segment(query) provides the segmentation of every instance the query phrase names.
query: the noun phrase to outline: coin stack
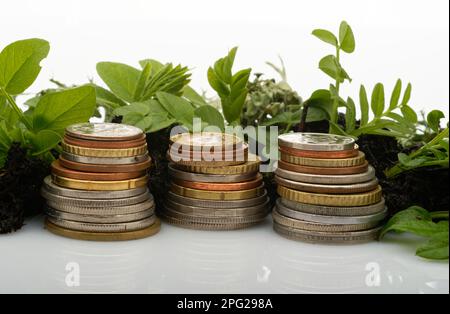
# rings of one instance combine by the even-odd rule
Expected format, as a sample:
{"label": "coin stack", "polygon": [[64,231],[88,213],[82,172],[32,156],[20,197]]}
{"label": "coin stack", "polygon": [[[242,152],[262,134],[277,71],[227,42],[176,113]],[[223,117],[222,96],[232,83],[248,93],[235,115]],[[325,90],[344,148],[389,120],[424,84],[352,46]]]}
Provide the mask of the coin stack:
{"label": "coin stack", "polygon": [[105,241],[134,240],[150,236],[158,232],[160,228],[160,223],[154,214],[155,210],[154,200],[147,188],[148,178],[147,174],[150,164],[145,135],[140,129],[122,124],[104,123],[84,123],[70,126],[66,130],[62,145],[63,151],[59,160],[54,161],[51,167],[52,175],[46,178],[42,190],[42,195],[47,201],[46,212],[47,216],[46,227],[50,232],[63,236],[82,240]]}
{"label": "coin stack", "polygon": [[161,215],[168,223],[187,228],[205,230],[231,230],[249,227],[263,221],[270,211],[269,201],[259,169],[260,162],[257,157],[248,154],[248,147],[243,141],[232,135],[217,133],[204,132],[193,134],[180,134],[171,138],[171,146],[168,153],[171,161],[169,172],[171,180],[171,186]]}
{"label": "coin stack", "polygon": [[281,156],[276,174],[276,180],[278,184],[278,192],[281,197],[277,200],[277,204],[273,212],[274,226],[275,231],[285,237],[297,240],[316,243],[357,243],[366,242],[377,238],[380,230],[380,225],[386,216],[386,210],[381,188],[375,175],[375,170],[366,161],[364,153],[360,151],[353,138],[335,135],[311,133],[292,133],[279,136],[279,148]]}

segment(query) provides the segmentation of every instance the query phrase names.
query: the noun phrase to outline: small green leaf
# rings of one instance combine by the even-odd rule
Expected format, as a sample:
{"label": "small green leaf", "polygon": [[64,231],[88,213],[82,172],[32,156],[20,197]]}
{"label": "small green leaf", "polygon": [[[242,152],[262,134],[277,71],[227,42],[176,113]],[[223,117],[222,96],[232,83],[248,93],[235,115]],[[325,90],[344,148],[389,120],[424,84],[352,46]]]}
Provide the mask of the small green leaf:
{"label": "small green leaf", "polygon": [[[449,232],[441,232],[443,233],[438,233],[433,236],[427,243],[419,247],[416,252],[416,255],[427,259],[438,260],[447,260],[449,257]],[[446,223],[448,224],[448,220]]]}
{"label": "small green leaf", "polygon": [[343,21],[340,26],[339,35],[340,46],[343,51],[347,53],[353,53],[355,50],[355,40],[353,32],[351,28],[347,23],[347,22]]}
{"label": "small green leaf", "polygon": [[330,91],[329,90],[321,89],[322,90],[317,90],[313,92],[313,93],[308,100],[306,100],[304,105],[309,107],[309,111],[311,108],[315,108],[320,110],[326,114],[326,120],[330,119],[330,118],[333,113],[332,103],[333,103]]}
{"label": "small green leaf", "polygon": [[140,74],[138,82],[136,86],[133,98],[136,102],[137,101],[141,100],[146,86],[149,79],[150,79],[152,72],[152,67],[151,63],[146,63],[146,64],[141,73]]}
{"label": "small green leaf", "polygon": [[168,93],[163,92],[159,92],[156,94],[160,103],[168,113],[180,123],[188,127],[192,128],[192,126],[194,115],[194,109],[192,105],[187,101],[182,98]]}
{"label": "small green leaf", "polygon": [[151,68],[151,73],[152,77],[154,75],[164,67],[164,64],[156,60],[152,59],[147,59],[139,61],[139,63],[143,70],[147,65],[148,64],[150,64]]}
{"label": "small green leaf", "polygon": [[139,81],[141,71],[133,67],[129,66],[125,64],[109,62],[101,62],[97,64],[97,70],[98,74],[105,83],[114,94],[127,102],[131,102],[135,101],[134,96],[135,91],[137,85]]}
{"label": "small green leaf", "polygon": [[371,103],[372,112],[374,113],[375,117],[379,117],[383,114],[385,106],[385,98],[384,87],[381,83],[377,83],[375,87],[372,94]]}
{"label": "small green leaf", "polygon": [[229,88],[227,86],[223,81],[218,78],[213,68],[210,67],[208,70],[208,80],[210,85],[219,95],[228,96],[230,92]]}
{"label": "small green leaf", "polygon": [[319,63],[319,67],[324,73],[328,75],[332,78],[342,83],[343,83],[345,78],[341,77],[341,69],[337,61],[336,57],[332,55],[325,56],[327,57],[322,58],[320,62]]}
{"label": "small green leaf", "polygon": [[142,114],[138,112],[130,112],[124,115],[123,114],[123,119],[122,121],[124,124],[136,126],[136,124],[137,124],[144,119],[145,115]]}
{"label": "small green leaf", "polygon": [[150,110],[150,108],[148,102],[138,102],[134,103],[129,104],[131,105],[120,107],[114,110],[114,115],[119,116],[125,116],[131,113],[138,113],[143,116],[149,114]]}
{"label": "small green leaf", "polygon": [[41,130],[36,134],[28,133],[28,138],[32,145],[32,154],[36,156],[44,153],[51,150],[59,144],[62,138],[59,134],[54,131],[50,130]]}
{"label": "small green leaf", "polygon": [[335,35],[331,32],[327,30],[321,29],[317,29],[313,31],[312,34],[321,40],[336,47],[338,46],[338,40]]}
{"label": "small green leaf", "polygon": [[432,110],[427,116],[427,121],[428,125],[435,133],[439,133],[440,129],[440,120],[444,118],[445,118],[445,116],[443,112],[439,110]]}
{"label": "small green leaf", "polygon": [[349,97],[347,101],[346,118],[346,132],[349,133],[353,132],[355,130],[356,126],[356,106],[352,98]]}
{"label": "small green leaf", "polygon": [[204,122],[208,124],[208,126],[214,126],[220,128],[223,132],[225,129],[224,118],[220,112],[212,106],[206,105],[207,106],[202,106],[195,109],[195,111],[194,115],[199,118]]}
{"label": "small green leaf", "polygon": [[408,104],[410,100],[412,91],[412,87],[411,83],[409,83],[404,93],[403,99],[401,105],[401,107],[408,105]]}
{"label": "small green leaf", "polygon": [[399,103],[399,101],[402,89],[402,82],[399,78],[397,81],[391,96],[390,104],[389,109],[391,111],[398,107]]}
{"label": "small green leaf", "polygon": [[40,39],[28,39],[15,42],[4,48],[0,55],[0,87],[4,88],[9,94],[16,95],[23,93],[36,79],[39,74],[41,69],[40,62],[47,57],[50,49],[50,45],[47,41]]}
{"label": "small green leaf", "polygon": [[415,124],[418,122],[418,116],[416,112],[410,107],[408,105],[404,105],[401,107],[401,111],[403,115],[410,123]]}
{"label": "small green leaf", "polygon": [[183,96],[190,101],[197,107],[203,106],[208,104],[205,99],[192,88],[189,86],[185,86],[183,90]]}
{"label": "small green leaf", "polygon": [[367,93],[365,87],[362,85],[361,84],[359,96],[360,100],[361,118],[361,126],[365,126],[369,121],[369,103]]}

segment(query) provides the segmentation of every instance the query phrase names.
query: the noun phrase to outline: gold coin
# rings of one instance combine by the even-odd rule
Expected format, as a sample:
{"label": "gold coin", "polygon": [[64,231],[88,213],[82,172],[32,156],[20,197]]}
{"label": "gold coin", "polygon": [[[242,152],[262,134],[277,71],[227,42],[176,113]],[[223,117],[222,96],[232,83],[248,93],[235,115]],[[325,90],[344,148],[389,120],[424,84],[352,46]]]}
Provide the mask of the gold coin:
{"label": "gold coin", "polygon": [[91,157],[104,157],[108,158],[121,157],[131,157],[143,155],[148,152],[147,145],[145,144],[141,146],[137,147],[128,148],[122,149],[106,149],[90,148],[72,145],[68,144],[63,141],[62,146],[63,150],[68,153],[80,156]]}
{"label": "gold coin", "polygon": [[84,232],[71,230],[62,228],[55,225],[48,221],[45,222],[45,228],[52,233],[61,236],[78,240],[95,241],[127,241],[141,239],[152,236],[156,234],[160,231],[161,225],[160,221],[161,220],[157,219],[153,225],[141,230],[133,231],[129,232],[109,233],[102,233]]}
{"label": "gold coin", "polygon": [[53,175],[52,176],[53,183],[66,188],[78,190],[95,191],[112,191],[125,190],[137,188],[146,186],[148,181],[148,176],[145,176],[135,179],[116,181],[95,181],[79,180]]}
{"label": "gold coin", "polygon": [[256,156],[252,156],[254,157],[249,157],[249,161],[243,164],[239,165],[224,167],[218,167],[198,166],[186,165],[174,164],[175,168],[186,172],[206,174],[219,175],[234,175],[250,173],[259,171],[260,161]]}
{"label": "gold coin", "polygon": [[315,167],[334,168],[353,167],[362,165],[366,161],[364,152],[359,152],[358,157],[339,159],[322,159],[302,157],[295,156],[287,154],[282,152],[281,155],[281,160],[288,163],[297,165]]}
{"label": "gold coin", "polygon": [[342,206],[349,207],[364,206],[374,204],[380,202],[382,198],[382,190],[379,185],[375,190],[366,193],[362,193],[347,195],[342,195],[320,194],[303,192],[290,189],[280,185],[278,187],[278,194],[283,198],[285,198],[291,201],[302,203],[315,205],[330,206]]}
{"label": "gold coin", "polygon": [[200,190],[188,188],[183,187],[172,183],[170,188],[172,192],[178,195],[197,199],[210,200],[219,200],[223,201],[230,200],[236,200],[249,199],[257,197],[263,195],[265,190],[264,185],[254,189],[238,191],[216,191]]}

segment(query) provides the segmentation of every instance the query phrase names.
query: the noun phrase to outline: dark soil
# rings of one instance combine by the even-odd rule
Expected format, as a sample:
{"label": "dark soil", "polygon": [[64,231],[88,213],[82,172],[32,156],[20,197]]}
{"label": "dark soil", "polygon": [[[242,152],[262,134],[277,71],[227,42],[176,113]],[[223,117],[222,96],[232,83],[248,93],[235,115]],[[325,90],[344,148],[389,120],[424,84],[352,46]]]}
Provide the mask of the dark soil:
{"label": "dark soil", "polygon": [[40,188],[44,178],[49,174],[49,168],[47,164],[39,159],[31,158],[26,155],[26,151],[17,144],[13,144],[9,152],[5,167],[0,172],[0,234],[9,233],[20,229],[23,225],[25,217],[41,212],[43,208],[44,201],[40,194]]}

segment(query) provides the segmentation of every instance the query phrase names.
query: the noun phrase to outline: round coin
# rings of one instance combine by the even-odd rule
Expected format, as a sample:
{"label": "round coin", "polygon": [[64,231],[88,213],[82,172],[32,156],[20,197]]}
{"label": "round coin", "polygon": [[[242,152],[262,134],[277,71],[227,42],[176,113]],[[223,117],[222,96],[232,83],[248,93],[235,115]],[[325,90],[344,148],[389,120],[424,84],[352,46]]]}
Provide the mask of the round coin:
{"label": "round coin", "polygon": [[225,167],[241,165],[246,163],[246,159],[245,158],[234,160],[224,160],[202,161],[188,161],[184,160],[180,157],[181,158],[173,158],[173,156],[168,154],[168,159],[173,163],[177,165],[188,167],[210,167],[208,168],[217,167]]}
{"label": "round coin", "polygon": [[218,148],[222,151],[223,150],[228,151],[242,148],[244,144],[243,140],[234,135],[222,133],[208,132],[204,132],[200,133],[196,133],[192,134],[188,133],[179,134],[171,137],[170,140],[173,144],[176,144],[175,147],[181,147],[197,150],[207,150],[209,151]]}
{"label": "round coin", "polygon": [[138,138],[134,140],[126,141],[107,141],[89,140],[85,140],[74,138],[66,134],[64,137],[64,142],[71,145],[76,146],[88,148],[107,149],[119,149],[132,148],[142,146],[146,144],[146,137],[144,133]]}
{"label": "round coin", "polygon": [[232,166],[224,167],[218,167],[196,166],[191,166],[175,164],[174,166],[178,169],[187,172],[203,174],[224,175],[236,175],[252,173],[258,172],[261,161],[256,157],[252,157],[245,163],[241,165]]}
{"label": "round coin", "polygon": [[278,184],[283,186],[294,190],[314,193],[337,194],[352,194],[361,193],[365,192],[372,191],[378,187],[378,180],[375,178],[370,181],[361,183],[337,185],[327,184],[317,184],[301,182],[285,179],[277,176],[275,179]]}
{"label": "round coin", "polygon": [[63,141],[61,144],[64,151],[70,154],[81,156],[90,157],[112,158],[125,157],[129,157],[140,156],[144,155],[148,153],[147,144],[137,147],[120,149],[106,149],[90,148],[75,146],[68,144]]}
{"label": "round coin", "polygon": [[287,133],[279,136],[278,141],[280,146],[302,150],[323,151],[343,151],[350,150],[354,149],[355,145],[355,139],[349,137],[331,134],[313,133]]}
{"label": "round coin", "polygon": [[278,176],[285,179],[301,182],[319,184],[352,184],[366,182],[373,180],[375,177],[375,169],[369,165],[368,171],[360,174],[346,175],[320,175],[301,173],[291,171],[280,168],[277,169],[275,173]]}
{"label": "round coin", "polygon": [[309,174],[326,175],[347,175],[363,173],[368,171],[369,164],[366,160],[362,165],[353,167],[327,168],[323,167],[314,167],[297,165],[286,162],[279,160],[278,163],[278,167],[282,169],[288,170],[294,172]]}
{"label": "round coin", "polygon": [[379,203],[382,197],[382,190],[379,185],[375,190],[370,192],[346,195],[319,194],[315,193],[302,192],[287,188],[283,186],[279,185],[277,191],[280,196],[289,200],[301,203],[326,206],[344,206],[349,207],[364,206]]}
{"label": "round coin", "polygon": [[154,224],[156,220],[156,216],[152,216],[138,221],[123,223],[112,224],[100,223],[88,223],[57,219],[48,216],[47,220],[51,223],[62,228],[78,231],[89,232],[96,232],[100,233],[107,232],[126,232],[139,230],[144,229]]}
{"label": "round coin", "polygon": [[102,204],[105,204],[100,206],[114,206],[113,203],[109,203],[109,201],[114,202],[114,204],[123,205],[129,205],[141,202],[152,197],[148,192],[147,186],[145,186],[133,189],[120,190],[116,191],[87,191],[70,189],[58,186],[52,182],[51,176],[47,176],[44,180],[43,191],[48,193],[49,195],[45,195],[46,199],[50,195],[58,198],[58,196],[77,199],[81,202],[85,199],[89,201],[92,200],[97,201]]}
{"label": "round coin", "polygon": [[298,157],[284,153],[281,153],[281,160],[288,163],[304,166],[315,167],[332,168],[353,167],[363,165],[366,161],[364,152],[359,152],[357,157],[341,159],[320,159],[314,158]]}
{"label": "round coin", "polygon": [[66,134],[70,136],[75,138],[91,140],[108,141],[125,141],[134,140],[142,137],[143,133],[141,129],[133,126],[123,124],[109,123],[81,123],[72,125],[66,128]]}
{"label": "round coin", "polygon": [[282,203],[281,199],[278,199],[276,205],[278,212],[282,215],[293,219],[312,222],[316,223],[336,225],[354,225],[374,223],[378,223],[386,218],[387,212],[386,208],[382,211],[374,214],[362,216],[330,216],[314,214],[307,213],[294,210],[290,209]]}
{"label": "round coin", "polygon": [[62,220],[77,221],[75,222],[94,223],[107,224],[124,223],[142,220],[151,216],[154,215],[154,210],[147,210],[140,212],[128,214],[118,215],[96,215],[90,214],[84,215],[69,213],[57,210],[48,206],[44,212],[49,216],[55,219]]}
{"label": "round coin", "polygon": [[73,205],[72,203],[50,200],[46,201],[48,206],[59,211],[77,215],[96,215],[100,216],[123,215],[133,214],[148,210],[153,210],[155,206],[153,199],[150,199],[143,202],[136,204],[120,206],[102,207],[94,206],[93,204],[81,205]]}
{"label": "round coin", "polygon": [[346,244],[348,245],[353,244],[357,244],[369,242],[378,239],[380,232],[382,228],[378,227],[373,229],[361,231],[347,232],[334,232],[336,233],[326,232],[308,231],[304,230],[291,228],[287,227],[274,223],[273,227],[276,232],[282,236],[289,239],[311,243],[330,244]]}
{"label": "round coin", "polygon": [[61,154],[61,159],[83,164],[106,165],[127,165],[146,162],[150,159],[147,153],[142,155],[131,157],[94,157],[82,156],[73,154],[63,151]]}
{"label": "round coin", "polygon": [[371,205],[354,207],[342,206],[337,207],[306,204],[288,200],[284,198],[280,198],[280,203],[291,210],[296,211],[303,213],[308,213],[314,215],[336,216],[349,217],[375,215],[385,210],[385,201],[383,197],[380,202]]}
{"label": "round coin", "polygon": [[235,191],[248,190],[260,187],[263,181],[262,175],[258,174],[255,180],[237,183],[213,183],[195,182],[182,180],[173,178],[172,181],[178,185],[188,188],[201,190],[214,191]]}
{"label": "round coin", "polygon": [[196,182],[213,183],[234,183],[254,180],[257,176],[257,172],[243,174],[233,175],[207,175],[187,172],[176,169],[174,165],[169,164],[168,168],[169,170],[169,175],[174,178],[181,180]]}
{"label": "round coin", "polygon": [[298,157],[314,158],[325,159],[339,159],[357,157],[359,152],[359,148],[358,145],[355,145],[355,148],[350,150],[336,151],[322,151],[302,150],[286,147],[280,146],[279,148],[280,152],[286,153]]}
{"label": "round coin", "polygon": [[93,181],[72,179],[55,175],[52,175],[53,184],[54,183],[60,186],[72,189],[91,191],[113,191],[131,189],[146,186],[148,181],[148,176],[144,176],[136,179],[123,180],[117,181]]}
{"label": "round coin", "polygon": [[264,193],[265,189],[264,184],[257,188],[247,190],[235,191],[209,191],[186,188],[172,183],[170,190],[174,193],[182,196],[206,200],[238,200],[254,198],[260,196]]}
{"label": "round coin", "polygon": [[294,219],[280,214],[276,208],[272,214],[273,219],[276,224],[286,227],[290,228],[303,230],[307,231],[328,232],[352,232],[357,231],[368,230],[377,227],[379,224],[379,222],[370,222],[362,224],[326,224]]}
{"label": "round coin", "polygon": [[100,233],[92,232],[84,232],[71,230],[59,227],[46,220],[45,225],[46,229],[50,232],[57,235],[64,237],[78,240],[93,241],[127,241],[141,239],[152,236],[156,234],[160,231],[161,225],[160,221],[156,219],[154,224],[146,228],[140,230],[129,232]]}
{"label": "round coin", "polygon": [[170,191],[167,196],[168,200],[184,205],[189,206],[193,206],[205,208],[216,209],[230,209],[237,208],[250,207],[260,205],[267,201],[267,191],[264,190],[262,195],[254,198],[238,200],[217,201],[213,200],[204,200],[193,198],[181,196]]}
{"label": "round coin", "polygon": [[77,171],[87,172],[102,173],[108,173],[115,172],[119,173],[130,172],[134,172],[145,171],[149,169],[151,165],[151,160],[148,156],[144,161],[136,163],[130,164],[123,164],[121,165],[117,164],[113,165],[109,164],[90,164],[71,161],[64,158],[65,157],[60,155],[59,162],[63,167]]}
{"label": "round coin", "polygon": [[129,172],[120,173],[116,172],[105,173],[83,172],[69,169],[62,166],[59,160],[55,160],[51,166],[51,170],[54,175],[65,177],[73,179],[85,180],[104,181],[112,181],[133,179],[141,177],[146,175],[147,171]]}

